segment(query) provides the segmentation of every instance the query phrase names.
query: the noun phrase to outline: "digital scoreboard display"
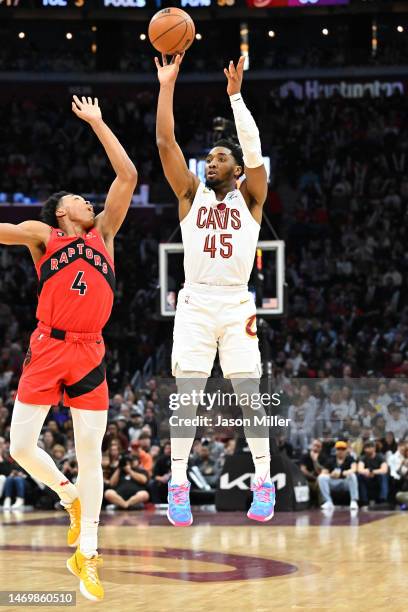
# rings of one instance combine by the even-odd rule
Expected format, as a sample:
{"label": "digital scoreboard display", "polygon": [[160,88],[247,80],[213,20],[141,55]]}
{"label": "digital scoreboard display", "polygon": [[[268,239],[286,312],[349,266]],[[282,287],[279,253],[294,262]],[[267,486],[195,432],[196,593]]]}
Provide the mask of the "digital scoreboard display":
{"label": "digital scoreboard display", "polygon": [[266,8],[289,7],[304,7],[302,8],[317,6],[325,6],[346,5],[350,3],[350,0],[247,0],[248,7],[253,8]]}

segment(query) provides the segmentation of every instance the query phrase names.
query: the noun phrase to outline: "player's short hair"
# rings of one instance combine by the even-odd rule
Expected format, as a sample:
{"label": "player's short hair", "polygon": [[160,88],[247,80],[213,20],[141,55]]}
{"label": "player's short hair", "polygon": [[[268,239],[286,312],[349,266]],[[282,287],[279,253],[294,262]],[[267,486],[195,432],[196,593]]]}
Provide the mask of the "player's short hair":
{"label": "player's short hair", "polygon": [[41,212],[40,217],[43,222],[53,227],[58,227],[58,220],[55,213],[62,198],[67,195],[70,195],[70,193],[65,191],[61,191],[53,194],[44,202]]}
{"label": "player's short hair", "polygon": [[214,143],[212,148],[218,147],[222,147],[230,149],[231,153],[235,160],[237,164],[242,167],[242,174],[244,171],[244,163],[242,150],[239,144],[231,139],[220,139]]}

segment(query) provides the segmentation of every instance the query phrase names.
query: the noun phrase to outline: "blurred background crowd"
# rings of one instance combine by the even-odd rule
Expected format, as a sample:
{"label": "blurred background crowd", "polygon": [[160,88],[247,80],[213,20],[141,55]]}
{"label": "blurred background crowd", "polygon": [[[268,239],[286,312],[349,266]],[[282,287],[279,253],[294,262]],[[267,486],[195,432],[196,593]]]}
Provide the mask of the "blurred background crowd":
{"label": "blurred background crowd", "polygon": [[[407,486],[408,389],[408,255],[406,251],[408,219],[408,129],[405,81],[393,76],[406,73],[408,23],[398,14],[342,16],[333,12],[309,20],[282,18],[249,21],[250,66],[243,95],[259,126],[264,154],[269,157],[271,169],[265,213],[276,234],[264,223],[260,239],[280,238],[286,242],[288,303],[283,319],[258,321],[265,372],[272,370],[272,387],[284,390],[279,414],[290,419],[290,427],[275,435],[278,448],[299,464],[310,484],[314,503],[328,503],[326,477],[336,481],[338,455],[347,454],[350,471],[358,476],[359,504],[375,501],[402,504]],[[178,240],[175,202],[163,176],[155,144],[155,114],[157,86],[145,23],[135,21],[132,32],[122,20],[95,24],[81,19],[74,23],[60,19],[51,30],[47,21],[4,20],[0,25],[0,159],[0,219],[16,221],[37,217],[40,207],[24,205],[23,201],[40,202],[59,189],[86,194],[101,203],[112,179],[111,169],[91,130],[70,113],[70,98],[73,92],[99,96],[104,115],[137,166],[140,183],[148,187],[149,206],[132,208],[115,244],[117,284],[113,314],[105,330],[108,380],[111,393],[108,428],[103,449],[106,507],[137,508],[144,504],[165,502],[170,461],[165,393],[169,372],[172,326],[158,315],[158,244],[169,239]],[[8,455],[9,428],[16,389],[31,331],[35,327],[36,277],[28,252],[20,248],[0,247],[0,488],[5,508],[14,503],[53,509],[56,500],[52,493],[30,479]],[[224,62],[237,56],[241,21],[237,18],[227,34],[220,35],[220,23],[202,19],[197,28],[199,37],[185,59],[175,101],[177,138],[187,158],[201,158],[219,135],[213,118],[232,119],[222,73]],[[367,70],[367,78],[374,80],[374,68],[393,67],[388,79],[399,83],[392,95],[352,97],[295,97],[296,86],[282,94],[282,83],[290,79],[317,78],[313,70],[326,70],[326,75],[339,83],[344,77],[336,69],[352,67]],[[191,457],[190,473],[197,490],[215,490],[226,456],[243,450],[233,433],[196,440]],[[53,407],[39,441],[69,477],[75,478],[77,468],[70,415],[67,407]],[[58,73],[54,85],[36,73]],[[97,73],[115,73],[115,78],[99,78]],[[80,79],[82,73],[93,75],[88,84]],[[203,70],[220,77],[209,80]],[[373,478],[369,488],[363,478]]]}

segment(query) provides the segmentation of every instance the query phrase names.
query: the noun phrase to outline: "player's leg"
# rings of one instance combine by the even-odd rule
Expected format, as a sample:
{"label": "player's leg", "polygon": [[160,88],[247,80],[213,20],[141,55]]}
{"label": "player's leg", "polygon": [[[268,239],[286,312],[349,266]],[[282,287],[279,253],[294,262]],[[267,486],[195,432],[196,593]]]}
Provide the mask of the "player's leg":
{"label": "player's leg", "polygon": [[97,551],[97,542],[99,519],[103,495],[102,448],[102,440],[106,430],[107,420],[107,410],[85,410],[71,407],[71,411],[73,422],[76,454],[78,463],[78,478],[77,485],[81,507],[81,526],[79,547],[67,563],[67,567],[71,572],[80,577],[80,589],[82,594],[90,600],[98,601],[104,598],[104,591],[98,577],[97,568],[103,562]]}
{"label": "player's leg", "polygon": [[40,433],[49,410],[51,406],[27,404],[23,403],[16,399],[12,415],[10,434],[10,454],[32,477],[42,482],[57,493],[64,505],[69,505],[79,496],[76,488],[57,467],[52,458],[37,444]]}
{"label": "player's leg", "polygon": [[217,347],[215,320],[208,297],[204,294],[186,289],[179,291],[173,336],[172,373],[176,380],[178,398],[183,397],[189,401],[178,402],[176,409],[171,410],[170,428],[171,446],[171,479],[168,484],[168,498],[169,506],[167,516],[172,524],[178,526],[189,526],[192,522],[192,518],[189,497],[190,484],[187,478],[187,467],[189,455],[194,441],[196,430],[195,426],[186,424],[185,419],[195,418],[199,402],[199,398],[204,389],[213,365]]}
{"label": "player's leg", "polygon": [[171,523],[176,526],[189,526],[193,520],[189,500],[190,484],[187,477],[187,467],[189,457],[196,433],[196,426],[187,423],[196,416],[200,394],[204,391],[208,376],[206,372],[183,371],[176,363],[174,370],[176,381],[178,398],[184,399],[178,403],[171,416],[170,423],[171,451],[171,478],[168,485],[168,500],[169,506],[167,515]]}
{"label": "player's leg", "polygon": [[247,515],[249,518],[263,522],[271,519],[274,513],[275,497],[275,485],[271,482],[270,469],[270,449],[269,428],[266,423],[266,410],[258,401],[260,384],[258,367],[255,371],[229,374],[234,391],[237,396],[244,419],[244,430],[255,468],[255,474],[251,489],[253,493],[253,501]]}
{"label": "player's leg", "polygon": [[245,420],[244,430],[255,468],[255,475],[252,487],[254,495],[252,504],[247,516],[255,520],[266,521],[273,517],[275,500],[275,488],[271,481],[270,472],[270,451],[269,428],[266,421],[266,414],[264,406],[260,402],[260,386],[261,364],[256,327],[256,314],[255,305],[252,295],[245,291],[235,294],[225,295],[225,312],[223,332],[219,341],[219,352],[221,366],[225,377],[230,378]]}

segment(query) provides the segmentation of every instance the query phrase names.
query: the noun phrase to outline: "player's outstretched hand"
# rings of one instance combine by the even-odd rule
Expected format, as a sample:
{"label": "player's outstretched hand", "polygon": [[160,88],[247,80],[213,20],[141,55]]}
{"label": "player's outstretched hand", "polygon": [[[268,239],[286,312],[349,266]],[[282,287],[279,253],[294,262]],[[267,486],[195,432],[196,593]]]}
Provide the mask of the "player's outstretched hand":
{"label": "player's outstretched hand", "polygon": [[101,120],[102,116],[101,110],[99,107],[98,99],[84,96],[80,99],[74,94],[72,104],[72,109],[75,114],[81,119],[91,124],[100,120]]}
{"label": "player's outstretched hand", "polygon": [[233,60],[230,60],[228,68],[224,68],[224,73],[227,78],[228,82],[227,87],[227,92],[229,96],[235,94],[240,93],[243,77],[245,57],[241,56],[235,67]]}
{"label": "player's outstretched hand", "polygon": [[176,81],[178,75],[179,69],[184,57],[184,53],[173,56],[170,63],[168,63],[166,55],[162,54],[162,65],[157,57],[154,58],[155,64],[157,68],[159,81],[161,85],[172,83]]}

